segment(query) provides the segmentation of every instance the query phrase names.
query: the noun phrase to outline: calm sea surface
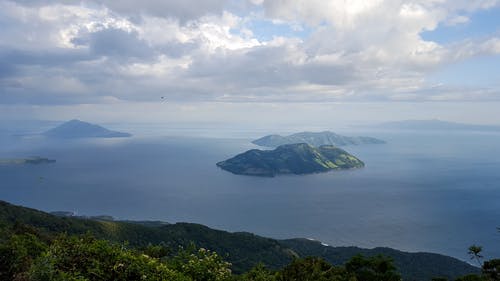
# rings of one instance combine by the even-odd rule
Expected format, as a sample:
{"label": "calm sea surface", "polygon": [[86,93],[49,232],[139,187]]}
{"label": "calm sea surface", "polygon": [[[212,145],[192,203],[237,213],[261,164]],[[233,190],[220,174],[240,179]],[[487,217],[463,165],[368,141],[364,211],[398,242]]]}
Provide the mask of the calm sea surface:
{"label": "calm sea surface", "polygon": [[496,229],[500,224],[500,133],[433,133],[371,133],[389,142],[384,145],[349,146],[344,148],[364,161],[367,166],[362,169],[301,176],[281,176],[273,178],[263,178],[233,175],[217,168],[214,163],[254,147],[247,138],[231,139],[179,137],[157,137],[102,140],[56,141],[37,138],[22,138],[4,137],[0,142],[0,158],[24,157],[36,155],[56,159],[56,164],[15,166],[0,166],[0,199],[46,211],[65,210],[84,215],[108,214],[121,219],[144,219],[194,222],[229,231],[245,231],[276,238],[304,237],[317,239],[331,245],[356,245],[362,247],[386,246],[408,251],[432,251],[467,260],[467,247],[472,244],[483,245],[487,257],[500,257],[500,234]]}

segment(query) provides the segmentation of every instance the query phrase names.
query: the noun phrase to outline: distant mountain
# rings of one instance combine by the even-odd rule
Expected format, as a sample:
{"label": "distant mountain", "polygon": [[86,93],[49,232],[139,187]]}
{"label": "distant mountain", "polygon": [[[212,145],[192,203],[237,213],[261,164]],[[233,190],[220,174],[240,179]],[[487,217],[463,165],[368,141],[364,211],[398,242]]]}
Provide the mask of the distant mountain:
{"label": "distant mountain", "polygon": [[233,233],[209,228],[202,225],[190,223],[179,223],[173,224],[153,222],[136,222],[108,221],[70,217],[59,217],[40,211],[24,207],[12,205],[0,200],[0,231],[14,229],[18,235],[23,232],[39,234],[43,237],[49,237],[65,233],[70,235],[91,234],[98,238],[120,243],[127,242],[127,247],[142,248],[149,245],[165,245],[175,250],[180,246],[187,247],[192,243],[199,247],[215,251],[230,262],[235,273],[240,273],[248,270],[260,262],[272,269],[278,269],[288,264],[293,258],[311,256],[321,257],[336,265],[345,263],[348,259],[360,253],[369,256],[382,254],[393,258],[398,271],[402,274],[403,280],[429,280],[433,277],[441,276],[453,280],[459,276],[472,273],[478,273],[479,269],[467,263],[451,257],[432,253],[410,253],[388,248],[365,249],[354,247],[335,247],[327,246],[319,242],[306,239],[297,239],[279,240],[263,237],[245,232],[237,232]]}
{"label": "distant mountain", "polygon": [[269,135],[253,141],[251,142],[257,145],[267,147],[276,147],[284,144],[307,143],[313,146],[331,145],[340,146],[366,144],[380,144],[385,143],[385,141],[370,137],[352,137],[344,136],[328,131],[322,132],[301,132],[287,136],[275,135]]}
{"label": "distant mountain", "polygon": [[430,120],[408,120],[391,122],[381,123],[378,127],[386,129],[409,130],[462,130],[485,131],[500,131],[500,126],[488,125],[482,125],[470,124],[451,122],[434,119]]}
{"label": "distant mountain", "polygon": [[64,123],[58,126],[43,133],[43,135],[51,137],[62,138],[107,138],[126,137],[130,137],[132,134],[109,130],[101,126],[78,120],[74,119]]}
{"label": "distant mountain", "polygon": [[346,169],[363,167],[364,163],[360,160],[342,149],[329,145],[321,146],[317,148],[305,143],[282,145],[273,150],[264,150],[252,149],[227,160],[217,163],[217,166],[232,173],[236,174],[258,176],[267,176],[272,177],[278,174],[306,174],[329,171],[339,169]]}

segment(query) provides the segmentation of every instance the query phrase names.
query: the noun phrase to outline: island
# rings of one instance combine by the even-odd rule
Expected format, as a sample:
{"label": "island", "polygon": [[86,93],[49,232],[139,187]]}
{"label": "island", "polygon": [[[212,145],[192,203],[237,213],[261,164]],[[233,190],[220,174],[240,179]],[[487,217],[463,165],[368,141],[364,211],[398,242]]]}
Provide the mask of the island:
{"label": "island", "polygon": [[227,160],[219,162],[215,165],[234,174],[256,176],[273,177],[279,174],[307,174],[325,172],[332,170],[358,168],[363,167],[364,163],[356,157],[341,149],[331,145],[327,145],[315,147],[304,143],[282,145],[273,150],[264,150],[252,149]]}
{"label": "island", "polygon": [[73,119],[43,133],[44,136],[56,138],[108,138],[129,137],[132,135],[128,133],[114,131],[104,128],[104,127],[75,119]]}
{"label": "island", "polygon": [[41,164],[54,163],[57,161],[55,160],[36,156],[34,157],[24,158],[4,159],[0,159],[0,165],[13,165],[32,164]]}
{"label": "island", "polygon": [[284,144],[305,143],[318,147],[324,145],[344,146],[349,145],[372,144],[382,144],[386,142],[375,138],[362,136],[356,137],[343,136],[330,131],[325,131],[321,132],[301,132],[286,136],[276,135],[268,135],[251,142],[254,144],[265,147],[277,147]]}

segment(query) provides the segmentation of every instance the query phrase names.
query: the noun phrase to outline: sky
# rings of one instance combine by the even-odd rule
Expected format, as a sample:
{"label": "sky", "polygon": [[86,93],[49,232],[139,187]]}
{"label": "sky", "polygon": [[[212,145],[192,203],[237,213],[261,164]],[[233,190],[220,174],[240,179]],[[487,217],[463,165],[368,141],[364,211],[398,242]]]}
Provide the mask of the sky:
{"label": "sky", "polygon": [[469,123],[500,124],[500,17],[500,0],[349,0],[154,0],[132,1],[95,0],[87,1],[30,0],[12,1],[0,0],[0,119],[5,120],[64,120],[76,118],[96,122],[194,123],[273,124],[317,124],[333,126],[407,119],[439,119]]}

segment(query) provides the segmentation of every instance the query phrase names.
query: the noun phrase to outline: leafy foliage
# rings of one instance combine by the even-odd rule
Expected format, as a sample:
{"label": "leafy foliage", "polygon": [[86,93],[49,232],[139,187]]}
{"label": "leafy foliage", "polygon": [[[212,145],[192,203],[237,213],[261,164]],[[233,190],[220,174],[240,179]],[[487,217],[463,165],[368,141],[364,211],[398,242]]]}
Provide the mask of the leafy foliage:
{"label": "leafy foliage", "polygon": [[170,268],[159,260],[129,249],[122,245],[114,244],[104,240],[98,240],[88,235],[82,237],[62,235],[55,240],[46,251],[35,260],[30,269],[29,276],[31,280],[120,280],[173,280],[178,281],[190,279],[181,273]]}
{"label": "leafy foliage", "polygon": [[[187,249],[182,248],[175,254],[171,256],[163,256],[164,252],[161,247],[152,246],[139,250],[128,245],[97,239],[90,234],[82,235],[74,235],[60,234],[46,241],[41,240],[41,237],[30,233],[16,234],[12,231],[7,231],[9,237],[0,244],[2,263],[0,274],[3,280],[12,280],[41,281],[50,280],[61,281],[65,280],[76,281],[134,280],[171,281],[187,281],[191,280],[202,281],[300,281],[329,281],[356,281],[357,272],[349,270],[347,266],[333,266],[320,258],[313,258],[297,259],[280,271],[274,272],[267,269],[262,265],[258,265],[248,272],[239,276],[233,275],[230,269],[230,264],[215,252],[190,245]],[[372,259],[366,259],[368,265],[376,265],[375,271],[393,267],[389,260],[382,260],[388,265],[380,267],[379,257]],[[146,252],[155,254],[156,257],[147,255]],[[391,279],[378,279],[382,281]]]}
{"label": "leafy foliage", "polygon": [[453,280],[458,277],[466,274],[479,273],[479,269],[456,259],[446,256],[430,253],[408,253],[389,248],[384,248],[364,249],[356,247],[324,247],[319,241],[312,241],[305,239],[290,239],[281,241],[282,245],[292,248],[300,256],[318,256],[322,257],[328,262],[334,264],[345,264],[354,256],[361,254],[366,257],[371,257],[381,255],[392,258],[396,267],[404,280],[430,280],[434,277],[443,277],[447,280]]}
{"label": "leafy foliage", "polygon": [[484,262],[483,266],[482,267],[482,274],[491,280],[500,280],[500,259],[492,259],[492,260]]}
{"label": "leafy foliage", "polygon": [[171,262],[174,268],[190,277],[194,280],[205,281],[223,281],[230,280],[231,276],[230,263],[223,260],[220,256],[213,252],[204,248],[196,249],[193,243],[186,249],[181,249],[177,255],[173,258]]}
{"label": "leafy foliage", "polygon": [[[49,237],[59,233],[66,233],[72,235],[78,235],[90,233],[97,238],[120,243],[128,242],[132,247],[143,249],[150,254],[157,257],[172,254],[180,247],[186,248],[193,242],[200,247],[219,253],[231,262],[233,271],[240,274],[261,262],[274,269],[284,266],[292,260],[294,253],[289,249],[280,245],[279,241],[244,232],[234,233],[211,229],[203,225],[187,223],[167,224],[162,224],[147,226],[130,222],[108,221],[100,221],[69,217],[58,217],[36,210],[12,205],[6,202],[0,201],[0,227],[9,227],[19,229],[29,227],[33,228],[41,235]],[[152,251],[164,251],[153,255]],[[163,249],[153,249],[159,246]]]}
{"label": "leafy foliage", "polygon": [[333,281],[356,280],[351,272],[342,267],[335,267],[320,258],[312,257],[306,257],[308,258],[294,260],[291,264],[285,267],[278,275],[277,280],[284,281]]}
{"label": "leafy foliage", "polygon": [[[458,276],[479,271],[455,259],[435,254],[421,253],[410,254],[387,248],[378,248],[370,250],[351,247],[326,247],[317,242],[303,239],[277,240],[261,237],[248,233],[232,233],[214,230],[202,225],[183,223],[174,224],[154,223],[136,223],[113,221],[100,221],[68,217],[62,218],[32,209],[16,206],[0,201],[0,280],[215,280],[269,281],[288,280],[315,280],[320,277],[326,280],[337,280],[364,281],[367,276],[386,278],[381,280],[394,280],[391,276],[396,275],[394,265],[399,269],[405,280],[430,280],[432,276],[443,276],[452,281]],[[498,279],[499,260],[484,262],[482,278]],[[387,258],[377,257],[377,253],[392,257],[395,262]],[[350,258],[362,252],[365,257]],[[307,256],[317,256],[322,258],[299,258]]]}
{"label": "leafy foliage", "polygon": [[456,279],[455,281],[487,281],[486,279],[479,275],[474,274],[470,274],[468,275],[462,276]]}
{"label": "leafy foliage", "polygon": [[262,263],[260,263],[246,273],[241,275],[239,279],[242,281],[275,281],[277,280],[276,276],[277,275],[265,267]]}
{"label": "leafy foliage", "polygon": [[357,255],[344,265],[349,272],[353,272],[356,276],[358,280],[371,281],[396,281],[401,280],[400,275],[396,271],[396,269],[392,262],[392,259],[384,257],[380,255],[371,258],[367,258],[361,255]]}
{"label": "leafy foliage", "polygon": [[0,271],[0,280],[12,280],[21,278],[24,273],[30,268],[34,258],[42,254],[48,247],[43,243],[34,235],[30,233],[26,233],[24,234],[13,234],[8,238],[4,240],[0,247],[0,266],[3,270]]}
{"label": "leafy foliage", "polygon": [[456,280],[458,281],[500,281],[500,259],[493,259],[485,262],[481,264],[481,260],[483,257],[481,254],[482,250],[482,246],[473,245],[469,247],[468,252],[471,257],[471,259],[475,259],[481,267],[482,271],[481,270],[481,275],[475,274],[469,274],[461,277]]}
{"label": "leafy foliage", "polygon": [[481,266],[481,260],[483,257],[480,253],[482,252],[482,248],[481,246],[473,245],[471,246],[470,246],[468,250],[468,254],[470,255],[471,259],[475,259],[479,266]]}

